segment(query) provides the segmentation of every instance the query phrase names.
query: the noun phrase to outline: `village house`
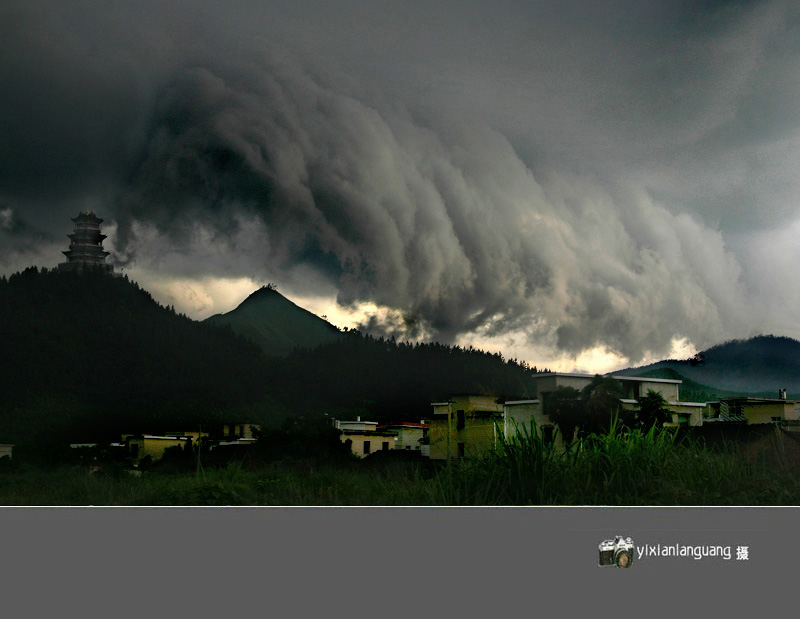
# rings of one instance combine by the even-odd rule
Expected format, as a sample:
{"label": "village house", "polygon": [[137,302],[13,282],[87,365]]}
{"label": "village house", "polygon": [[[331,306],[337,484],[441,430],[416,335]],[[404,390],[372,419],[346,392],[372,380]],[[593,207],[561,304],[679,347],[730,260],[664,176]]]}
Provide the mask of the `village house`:
{"label": "village house", "polygon": [[539,399],[527,399],[506,401],[503,405],[503,432],[505,437],[512,437],[518,433],[523,434],[527,433],[532,434],[534,431],[542,437],[546,443],[554,443],[557,448],[563,448],[564,444],[555,424],[545,415]]}
{"label": "village house", "polygon": [[744,422],[748,424],[761,424],[787,422],[800,420],[800,402],[779,398],[733,397],[708,403],[706,423],[733,422]]}
{"label": "village house", "polygon": [[[679,387],[682,381],[677,379],[665,379],[616,375],[607,376],[618,381],[623,389],[623,401],[636,401],[647,394],[649,389],[662,395],[667,402],[679,402]],[[580,373],[546,373],[536,375],[537,394],[540,400],[545,393],[554,391],[558,387],[571,387],[580,391],[591,383],[596,375]]]}
{"label": "village house", "polygon": [[198,431],[169,431],[164,433],[163,435],[171,437],[191,438],[193,442],[197,443],[201,439],[206,439],[210,436],[208,432]]}
{"label": "village house", "polygon": [[7,457],[12,460],[12,455],[14,444],[0,444],[0,459]]}
{"label": "village house", "polygon": [[420,423],[408,422],[403,421],[399,422],[388,422],[379,424],[378,429],[397,433],[397,437],[394,448],[399,450],[412,451],[421,451],[423,446],[423,439],[427,436],[428,426],[423,419]]}
{"label": "village house", "polygon": [[259,424],[246,423],[232,423],[230,424],[224,424],[222,434],[225,440],[246,439],[251,439],[255,440],[255,436],[254,431],[260,430],[261,428]]}
{"label": "village house", "polygon": [[[621,402],[623,410],[632,411],[638,410],[638,401],[650,391],[658,393],[666,400],[665,408],[672,413],[672,420],[671,425],[686,425],[697,426],[702,425],[704,418],[708,416],[708,408],[706,403],[680,401],[680,386],[683,380],[619,375],[611,375],[608,377],[616,380],[621,384],[623,391]],[[595,375],[578,373],[548,373],[536,376],[538,397],[542,399],[546,393],[554,391],[558,387],[570,387],[580,390],[590,384]]]}
{"label": "village house", "polygon": [[701,426],[709,415],[709,411],[707,403],[690,402],[667,402],[665,408],[672,413],[672,418],[671,422],[665,425],[676,426]]}
{"label": "village house", "polygon": [[341,431],[340,440],[349,446],[352,453],[357,456],[363,458],[379,450],[395,450],[398,434],[397,430],[383,430],[378,428],[378,422],[364,421],[358,416],[355,421],[332,420],[334,427]]}
{"label": "village house", "polygon": [[[580,373],[544,373],[536,376],[538,399],[531,399],[506,401],[503,405],[503,431],[506,436],[511,436],[518,432],[538,433],[548,442],[554,442],[557,448],[564,448],[563,440],[555,425],[545,413],[543,401],[547,394],[561,387],[569,387],[580,391],[591,383],[596,375]],[[690,419],[697,425],[701,422],[705,404],[679,402],[679,390],[680,380],[622,376],[610,376],[621,384],[624,396],[621,400],[623,410],[633,411],[638,409],[638,399],[646,395],[648,391],[654,391],[662,395],[667,402],[667,408],[673,412],[673,422],[678,423],[689,423]]]}
{"label": "village house", "polygon": [[154,462],[159,460],[163,457],[166,450],[171,447],[179,447],[184,450],[192,448],[192,437],[188,436],[172,436],[150,435],[141,434],[143,435],[125,435],[123,439],[127,446],[129,456],[135,467],[138,466],[141,461],[149,457],[150,461]]}
{"label": "village house", "polygon": [[[260,428],[258,424],[238,423],[236,424],[226,424],[213,433],[198,430],[180,431],[168,431],[158,435],[150,434],[123,434],[120,443],[111,443],[109,447],[123,449],[134,466],[138,466],[140,462],[147,457],[151,463],[162,459],[167,449],[177,447],[191,452],[198,446],[207,446],[209,450],[222,446],[243,445],[252,445],[257,441],[252,432]],[[74,443],[69,446],[77,450],[98,448],[98,443]]]}
{"label": "village house", "polygon": [[[430,454],[431,459],[460,458],[481,454],[496,447],[498,440],[498,428],[505,437],[519,432],[536,433],[559,448],[564,447],[560,433],[544,411],[543,400],[559,387],[570,387],[580,391],[591,383],[596,375],[579,373],[546,373],[535,376],[538,398],[500,401],[495,396],[463,395],[455,396],[446,401],[432,403],[433,413],[429,426]],[[666,402],[665,406],[672,414],[672,425],[701,425],[708,414],[706,403],[681,402],[679,397],[681,380],[612,375],[622,386],[624,397],[620,400],[623,410],[638,411],[638,400],[651,391],[661,394]]]}
{"label": "village house", "polygon": [[497,430],[498,423],[502,428],[503,420],[503,406],[495,396],[475,395],[455,395],[447,401],[432,403],[433,413],[429,423],[430,458],[436,460],[471,457],[481,454],[495,447],[499,438]]}
{"label": "village house", "polygon": [[362,421],[359,415],[355,421],[344,421],[335,419],[331,420],[335,428],[343,432],[353,431],[368,432],[373,432],[377,430],[378,422],[368,421]]}

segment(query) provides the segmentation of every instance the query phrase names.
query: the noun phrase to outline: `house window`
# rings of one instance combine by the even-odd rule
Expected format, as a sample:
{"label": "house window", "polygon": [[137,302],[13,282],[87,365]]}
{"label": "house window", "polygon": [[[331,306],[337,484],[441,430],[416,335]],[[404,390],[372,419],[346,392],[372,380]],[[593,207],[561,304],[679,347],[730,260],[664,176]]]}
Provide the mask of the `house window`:
{"label": "house window", "polygon": [[384,441],[383,443],[382,441],[382,450],[384,450],[384,451],[389,449],[389,443],[388,441]]}
{"label": "house window", "polygon": [[459,443],[457,444],[458,448],[458,456],[462,458],[465,456],[465,443]]}
{"label": "house window", "polygon": [[463,430],[465,427],[465,410],[457,410],[457,419],[456,430]]}
{"label": "house window", "polygon": [[771,420],[774,422],[779,422],[781,421],[781,417],[779,416],[777,417],[771,417]]}
{"label": "house window", "polygon": [[547,425],[542,427],[543,439],[544,444],[552,444],[554,437],[554,426]]}
{"label": "house window", "polygon": [[363,443],[363,452],[365,455],[370,453],[370,441],[365,440]]}

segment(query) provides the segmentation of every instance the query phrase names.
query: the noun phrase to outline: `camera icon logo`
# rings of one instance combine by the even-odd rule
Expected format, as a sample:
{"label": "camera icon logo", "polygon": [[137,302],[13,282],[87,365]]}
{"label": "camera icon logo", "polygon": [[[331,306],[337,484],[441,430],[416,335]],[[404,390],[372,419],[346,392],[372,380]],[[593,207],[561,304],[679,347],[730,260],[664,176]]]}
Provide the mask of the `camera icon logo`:
{"label": "camera icon logo", "polygon": [[599,555],[599,566],[615,566],[621,568],[629,568],[633,562],[635,551],[635,545],[630,537],[616,536],[612,539],[605,540],[598,545]]}

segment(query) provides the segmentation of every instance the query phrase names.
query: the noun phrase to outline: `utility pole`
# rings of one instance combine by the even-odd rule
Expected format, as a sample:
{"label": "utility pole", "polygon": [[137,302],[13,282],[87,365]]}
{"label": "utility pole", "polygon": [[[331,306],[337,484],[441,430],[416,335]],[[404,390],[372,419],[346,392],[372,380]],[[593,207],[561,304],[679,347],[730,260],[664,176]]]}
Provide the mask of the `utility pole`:
{"label": "utility pole", "polygon": [[200,425],[198,433],[197,448],[196,474],[196,477],[199,478],[202,472],[203,479],[205,480],[205,476],[204,472],[202,468],[201,460],[202,436],[202,425]]}
{"label": "utility pole", "polygon": [[447,437],[447,466],[449,491],[451,493],[451,502],[455,499],[455,495],[453,492],[452,469],[451,464],[451,445],[452,423],[452,407],[453,401],[448,398],[448,414]]}
{"label": "utility pole", "polygon": [[451,445],[452,423],[452,401],[448,401],[448,413],[447,436],[447,464],[448,470],[450,470],[451,458]]}

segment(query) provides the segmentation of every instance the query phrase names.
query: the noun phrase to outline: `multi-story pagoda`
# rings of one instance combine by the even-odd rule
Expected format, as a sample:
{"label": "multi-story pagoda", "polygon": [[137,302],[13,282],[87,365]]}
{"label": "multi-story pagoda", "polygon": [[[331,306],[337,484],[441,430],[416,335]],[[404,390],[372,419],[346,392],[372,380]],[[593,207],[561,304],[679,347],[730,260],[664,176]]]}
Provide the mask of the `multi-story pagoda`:
{"label": "multi-story pagoda", "polygon": [[104,262],[110,252],[104,251],[102,243],[106,236],[100,232],[100,224],[104,220],[89,211],[79,213],[77,217],[71,219],[75,224],[74,232],[68,236],[71,242],[68,250],[63,252],[67,258],[67,262],[59,264],[59,270],[79,270],[88,269],[105,271],[109,273],[113,273],[113,266]]}

